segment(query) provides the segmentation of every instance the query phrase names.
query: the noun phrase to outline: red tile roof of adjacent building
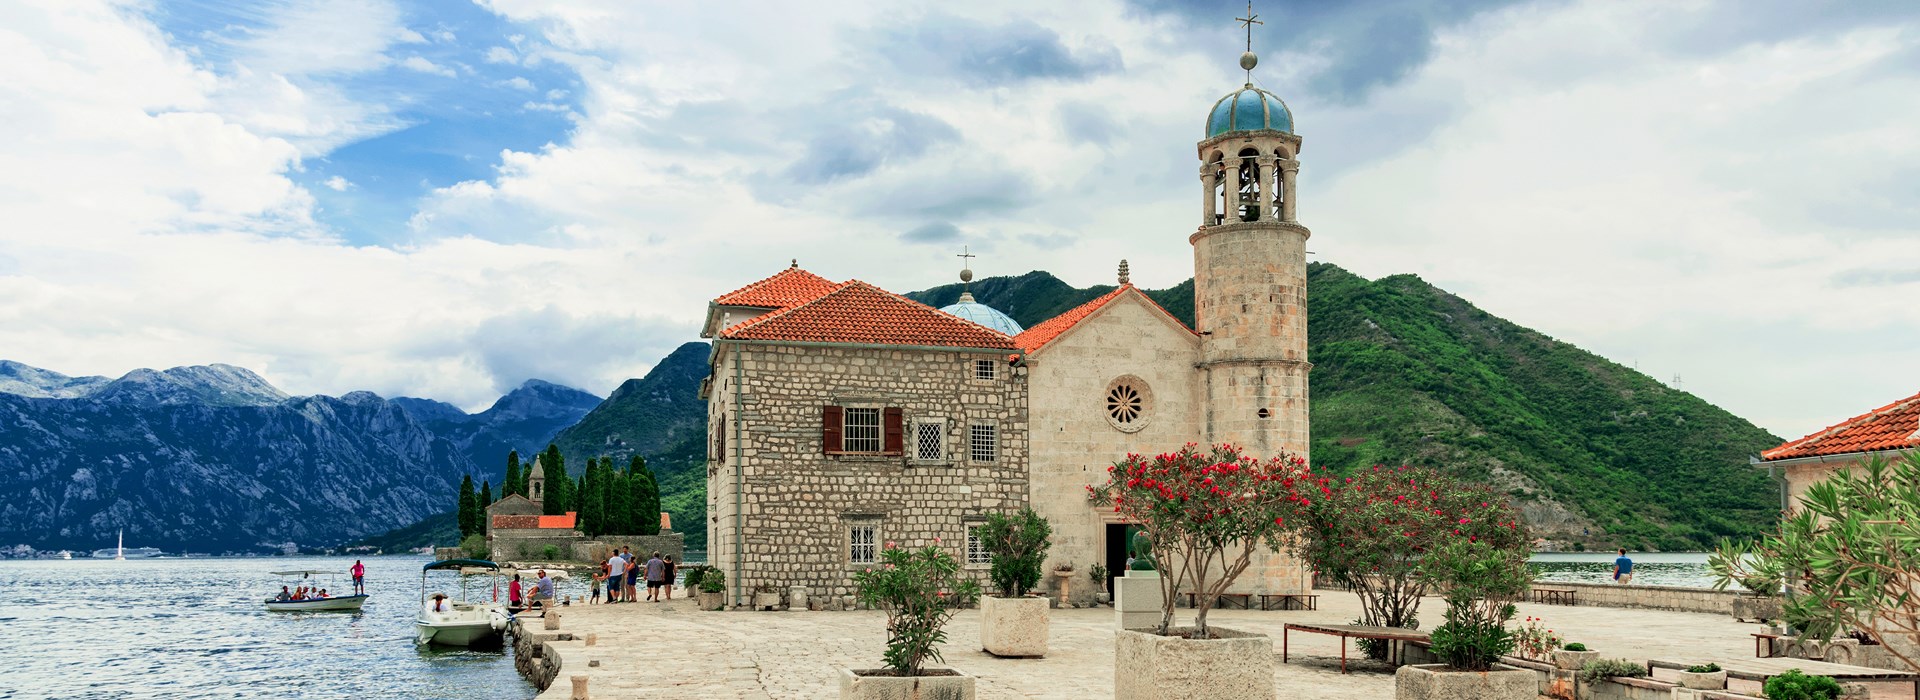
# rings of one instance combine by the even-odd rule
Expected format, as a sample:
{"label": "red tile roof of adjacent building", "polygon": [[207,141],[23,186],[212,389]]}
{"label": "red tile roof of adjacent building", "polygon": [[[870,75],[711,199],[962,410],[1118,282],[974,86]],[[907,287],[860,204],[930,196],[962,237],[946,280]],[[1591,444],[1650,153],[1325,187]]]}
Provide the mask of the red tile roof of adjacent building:
{"label": "red tile roof of adjacent building", "polygon": [[[1028,353],[1033,353],[1050,343],[1111,302],[1130,290],[1138,291],[1133,285],[1127,284],[1081,305],[1027,329],[1014,338],[1015,344]],[[1139,296],[1145,303],[1184,330],[1193,331],[1143,293]]]}
{"label": "red tile roof of adjacent building", "polygon": [[538,516],[538,528],[543,529],[575,529],[577,516],[576,512],[568,512],[563,515],[544,515]]}
{"label": "red tile roof of adjacent building", "polygon": [[736,324],[726,329],[720,336],[729,339],[1008,349],[1017,348],[1011,337],[857,280],[852,280],[807,302]]}
{"label": "red tile roof of adjacent building", "polygon": [[815,299],[837,288],[837,284],[801,268],[796,265],[774,275],[718,297],[712,302],[717,305],[759,307],[777,309],[791,308]]}
{"label": "red tile roof of adjacent building", "polygon": [[1916,394],[1799,439],[1788,442],[1762,453],[1762,461],[1770,461],[1804,457],[1920,448],[1920,394]]}

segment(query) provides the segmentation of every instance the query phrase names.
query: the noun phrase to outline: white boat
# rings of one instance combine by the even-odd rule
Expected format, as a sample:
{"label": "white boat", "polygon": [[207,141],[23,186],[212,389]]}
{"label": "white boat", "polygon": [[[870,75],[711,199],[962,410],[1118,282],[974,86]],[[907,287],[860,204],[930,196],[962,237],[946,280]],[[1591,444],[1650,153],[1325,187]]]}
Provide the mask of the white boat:
{"label": "white boat", "polygon": [[124,550],[124,531],[123,529],[118,532],[118,538],[114,560],[119,561],[125,561]]}
{"label": "white boat", "polygon": [[[311,594],[297,598],[282,598],[278,596],[264,600],[265,609],[272,612],[360,611],[368,596],[364,594],[334,596],[329,594],[324,597]],[[302,582],[315,576],[327,576],[331,582],[329,586],[336,586],[341,572],[324,570],[271,571],[275,576],[290,577],[298,577]],[[283,586],[284,592],[289,587]]]}
{"label": "white boat", "polygon": [[[420,611],[416,618],[416,643],[458,646],[472,646],[498,644],[513,617],[504,604],[497,602],[471,602],[467,600],[466,579],[458,573],[463,568],[485,569],[495,577],[494,586],[497,593],[499,566],[491,561],[472,559],[455,559],[430,563],[423,567]],[[427,576],[434,571],[453,571],[461,582],[460,600],[456,601],[442,593],[427,594]]]}

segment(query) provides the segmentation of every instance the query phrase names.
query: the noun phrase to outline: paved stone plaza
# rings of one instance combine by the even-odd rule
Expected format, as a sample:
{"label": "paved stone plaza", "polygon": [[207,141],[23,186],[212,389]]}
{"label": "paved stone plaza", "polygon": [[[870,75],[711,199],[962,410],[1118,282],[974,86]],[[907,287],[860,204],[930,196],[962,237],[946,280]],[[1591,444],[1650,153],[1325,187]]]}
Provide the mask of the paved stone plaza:
{"label": "paved stone plaza", "polygon": [[[702,612],[678,598],[671,602],[572,607],[563,611],[562,632],[600,635],[594,648],[579,641],[557,643],[565,665],[556,684],[539,698],[564,700],[570,693],[569,676],[588,675],[593,698],[832,698],[837,694],[836,674],[841,667],[877,668],[883,648],[884,618],[880,612]],[[1043,659],[997,659],[979,651],[978,610],[962,611],[949,627],[946,663],[978,677],[980,699],[1111,697],[1113,656],[1112,609],[1054,609],[1049,654]],[[1713,614],[1525,604],[1519,614],[1543,617],[1552,628],[1611,656],[1709,661],[1751,658],[1754,646],[1748,634],[1761,628]],[[1392,669],[1378,662],[1352,662],[1350,675],[1339,674],[1336,638],[1294,633],[1292,663],[1278,664],[1282,625],[1288,622],[1348,623],[1358,616],[1358,598],[1345,592],[1322,591],[1320,611],[1215,611],[1210,617],[1216,625],[1271,633],[1275,641],[1275,685],[1282,700],[1393,698]],[[1883,684],[1876,688],[1876,698],[1911,698],[1910,686]],[[1422,606],[1422,618],[1437,625],[1445,603],[1430,597]]]}

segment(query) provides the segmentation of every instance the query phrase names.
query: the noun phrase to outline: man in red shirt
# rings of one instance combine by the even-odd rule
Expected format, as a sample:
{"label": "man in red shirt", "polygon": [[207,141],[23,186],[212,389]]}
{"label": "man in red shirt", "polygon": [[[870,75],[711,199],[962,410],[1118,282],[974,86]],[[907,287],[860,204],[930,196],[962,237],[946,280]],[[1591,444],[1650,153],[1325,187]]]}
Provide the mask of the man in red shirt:
{"label": "man in red shirt", "polygon": [[352,578],[355,595],[365,595],[364,578],[364,566],[360,560],[356,560],[355,564],[351,567],[350,571]]}

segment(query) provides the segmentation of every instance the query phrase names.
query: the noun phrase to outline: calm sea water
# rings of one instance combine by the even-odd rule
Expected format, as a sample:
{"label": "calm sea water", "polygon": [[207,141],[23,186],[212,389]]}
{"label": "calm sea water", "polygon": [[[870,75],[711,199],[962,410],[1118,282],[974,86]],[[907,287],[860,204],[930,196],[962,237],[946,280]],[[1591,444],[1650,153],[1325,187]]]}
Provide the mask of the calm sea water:
{"label": "calm sea water", "polygon": [[[510,648],[486,651],[416,647],[411,636],[425,557],[365,557],[370,598],[359,613],[268,613],[259,603],[285,581],[268,572],[295,569],[348,570],[353,558],[288,557],[284,558],[0,561],[0,694],[0,698],[478,698],[504,700],[532,698],[536,691],[514,671]],[[469,591],[479,596],[492,595],[484,577],[469,577]],[[435,573],[436,590],[458,590],[452,575]],[[350,580],[342,575],[340,589],[350,593]]]}
{"label": "calm sea water", "polygon": [[[1628,557],[1634,561],[1634,584],[1709,588],[1713,585],[1713,578],[1707,566],[1708,553],[1641,553],[1629,552]],[[1618,553],[1584,552],[1536,553],[1529,559],[1538,580],[1598,583],[1610,583],[1612,565]]]}

